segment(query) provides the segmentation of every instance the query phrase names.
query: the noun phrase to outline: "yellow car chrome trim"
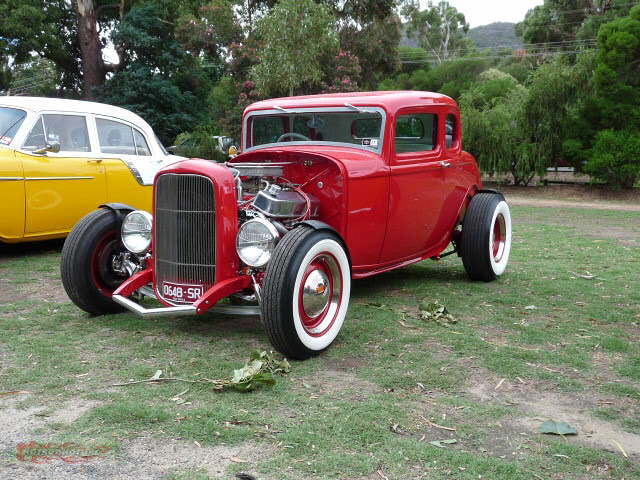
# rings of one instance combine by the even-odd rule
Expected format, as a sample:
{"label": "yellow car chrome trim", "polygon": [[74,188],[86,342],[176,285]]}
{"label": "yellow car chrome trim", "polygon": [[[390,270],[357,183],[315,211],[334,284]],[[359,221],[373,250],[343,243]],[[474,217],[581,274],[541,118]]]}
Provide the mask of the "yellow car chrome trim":
{"label": "yellow car chrome trim", "polygon": [[73,176],[71,177],[25,177],[25,180],[30,181],[55,180],[77,180],[88,179],[92,179],[95,177],[89,176]]}
{"label": "yellow car chrome trim", "polygon": [[24,177],[0,177],[0,181],[17,181],[24,180]]}

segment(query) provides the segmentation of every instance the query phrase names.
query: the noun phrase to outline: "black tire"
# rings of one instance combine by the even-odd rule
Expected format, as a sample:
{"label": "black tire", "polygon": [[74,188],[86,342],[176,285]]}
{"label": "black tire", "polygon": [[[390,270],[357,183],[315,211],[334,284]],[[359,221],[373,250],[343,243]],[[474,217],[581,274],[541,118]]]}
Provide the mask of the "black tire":
{"label": "black tire", "polygon": [[503,274],[507,265],[511,247],[511,219],[509,208],[502,195],[482,192],[474,196],[471,201],[463,221],[460,251],[465,269],[471,280],[490,282]]}
{"label": "black tire", "polygon": [[[347,255],[343,246],[335,234],[327,230],[316,230],[302,226],[287,233],[279,242],[267,267],[263,284],[261,304],[263,322],[268,336],[274,348],[289,358],[303,360],[318,354],[330,346],[341,329],[348,309],[351,281],[350,267]],[[304,286],[318,272],[326,278],[326,282],[318,283],[314,294],[308,294]],[[320,310],[316,313],[308,314],[306,300],[312,298],[319,299]]]}
{"label": "black tire", "polygon": [[125,250],[120,238],[121,221],[115,212],[107,209],[99,209],[88,214],[77,223],[65,241],[61,257],[61,276],[63,285],[68,296],[78,307],[93,315],[101,315],[121,312],[125,309],[111,299],[112,292],[127,278],[112,271],[109,263],[113,253]]}

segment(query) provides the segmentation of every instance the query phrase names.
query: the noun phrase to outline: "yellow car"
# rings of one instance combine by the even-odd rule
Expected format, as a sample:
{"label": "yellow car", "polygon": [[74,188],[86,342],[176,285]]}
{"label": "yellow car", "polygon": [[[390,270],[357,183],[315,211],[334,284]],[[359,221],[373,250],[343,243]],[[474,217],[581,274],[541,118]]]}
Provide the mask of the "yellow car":
{"label": "yellow car", "polygon": [[151,211],[153,178],[158,169],[183,158],[168,154],[149,125],[138,116],[122,108],[92,102],[34,97],[0,97],[0,195],[4,204],[0,221],[0,242],[11,243],[64,237],[79,219],[102,204],[113,202],[123,202],[137,209]]}

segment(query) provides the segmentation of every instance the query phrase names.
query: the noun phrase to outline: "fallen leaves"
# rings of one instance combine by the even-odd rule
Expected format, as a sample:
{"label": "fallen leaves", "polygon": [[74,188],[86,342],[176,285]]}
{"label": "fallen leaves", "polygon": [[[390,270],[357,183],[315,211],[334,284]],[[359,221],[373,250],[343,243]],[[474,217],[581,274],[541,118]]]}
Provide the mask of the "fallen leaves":
{"label": "fallen leaves", "polygon": [[577,430],[565,422],[557,422],[552,420],[548,420],[541,424],[538,429],[539,432],[545,434],[552,434],[564,436],[565,435],[577,435]]}
{"label": "fallen leaves", "polygon": [[443,439],[445,440],[430,441],[429,444],[435,446],[439,448],[447,448],[447,445],[455,444],[458,443],[457,439]]}
{"label": "fallen leaves", "polygon": [[437,300],[431,302],[423,302],[419,307],[418,317],[423,321],[436,323],[443,326],[448,326],[451,324],[457,324],[457,319],[449,313],[446,307]]}
{"label": "fallen leaves", "polygon": [[592,280],[596,278],[596,275],[591,274],[591,273],[587,271],[583,274],[582,274],[574,272],[569,272],[573,277],[580,278],[588,280]]}
{"label": "fallen leaves", "polygon": [[[254,351],[250,356],[242,368],[234,370],[231,378],[221,379],[214,379],[204,378],[195,380],[176,377],[162,377],[162,370],[157,370],[153,376],[147,379],[117,384],[113,384],[110,386],[126,386],[144,383],[154,383],[166,381],[177,381],[198,384],[207,384],[212,385],[214,390],[218,391],[229,390],[235,390],[245,392],[251,391],[266,385],[271,385],[275,383],[274,374],[284,375],[290,372],[290,364],[286,359],[278,360],[273,356],[273,352],[259,351]],[[179,404],[185,402],[179,397],[188,391],[185,391],[171,399]]]}

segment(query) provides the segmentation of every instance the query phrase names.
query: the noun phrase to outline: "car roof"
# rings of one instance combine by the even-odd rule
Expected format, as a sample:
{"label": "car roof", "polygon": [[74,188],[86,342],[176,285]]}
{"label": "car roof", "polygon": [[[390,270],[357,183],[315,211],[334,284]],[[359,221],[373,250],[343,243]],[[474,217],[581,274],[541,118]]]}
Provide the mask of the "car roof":
{"label": "car roof", "polygon": [[150,126],[138,115],[130,111],[123,108],[111,105],[89,101],[42,97],[14,96],[2,96],[0,99],[0,107],[12,107],[25,109],[33,112],[50,111],[58,111],[78,113],[86,113],[113,117],[128,121],[139,126],[144,126],[151,130]]}
{"label": "car roof", "polygon": [[292,97],[285,97],[266,100],[254,103],[248,106],[244,113],[257,110],[270,109],[276,107],[287,108],[302,108],[342,106],[349,104],[356,106],[378,106],[385,109],[390,113],[395,113],[398,109],[409,106],[426,105],[444,105],[457,106],[456,102],[450,97],[437,93],[422,91],[378,91],[374,92],[357,92],[313,95]]}

